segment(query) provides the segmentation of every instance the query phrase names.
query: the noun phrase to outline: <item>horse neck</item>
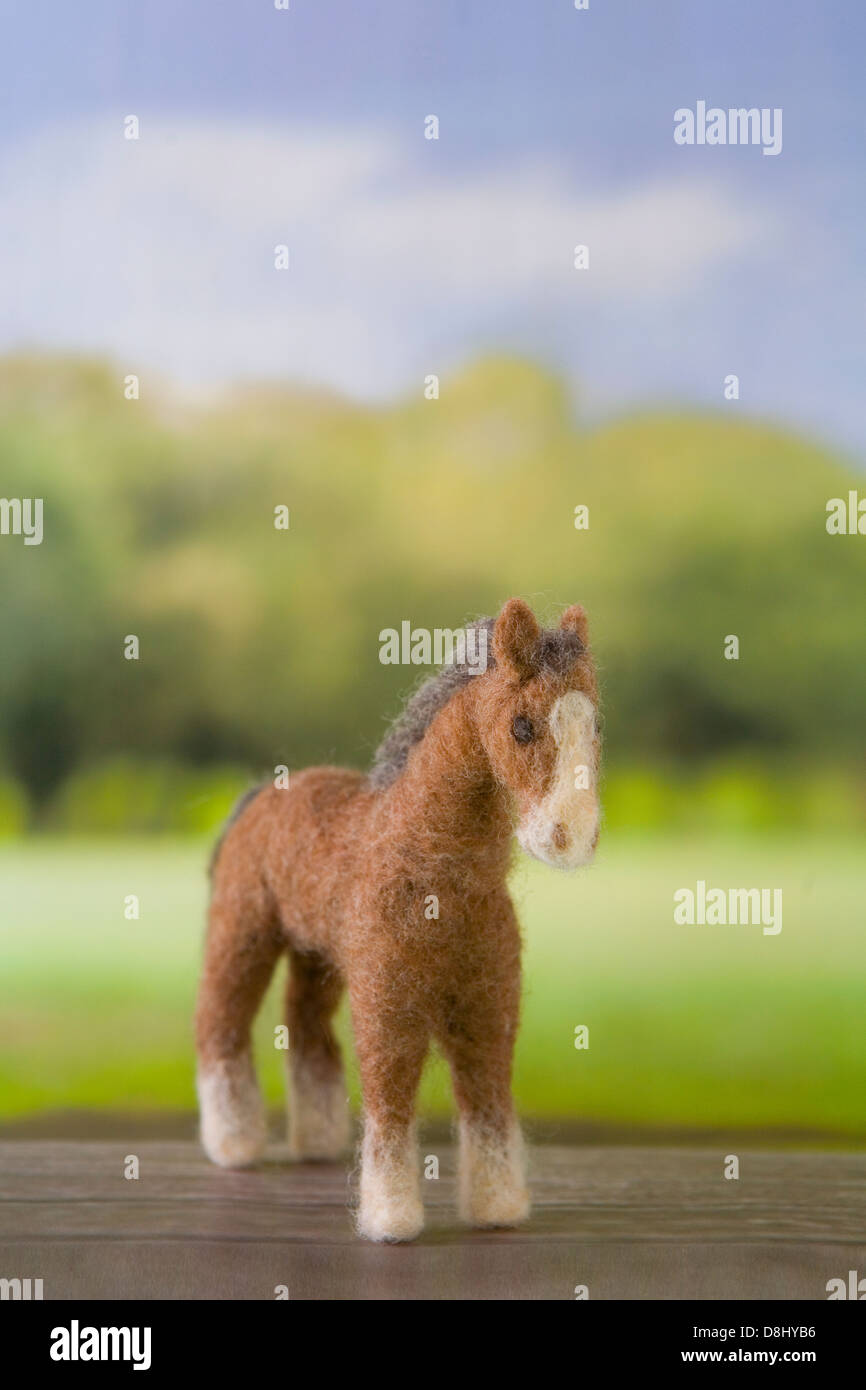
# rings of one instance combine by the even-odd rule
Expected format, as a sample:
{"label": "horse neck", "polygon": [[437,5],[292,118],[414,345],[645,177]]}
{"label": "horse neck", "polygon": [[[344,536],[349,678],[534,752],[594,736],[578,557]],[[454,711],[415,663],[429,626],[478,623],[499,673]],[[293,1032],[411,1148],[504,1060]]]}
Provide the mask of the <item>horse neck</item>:
{"label": "horse neck", "polygon": [[504,877],[510,857],[511,826],[506,797],[495,781],[470,718],[470,689],[458,692],[432,722],[423,739],[412,752],[404,772],[392,788],[390,809],[393,836],[402,840],[408,848],[452,861],[475,861],[494,876]]}

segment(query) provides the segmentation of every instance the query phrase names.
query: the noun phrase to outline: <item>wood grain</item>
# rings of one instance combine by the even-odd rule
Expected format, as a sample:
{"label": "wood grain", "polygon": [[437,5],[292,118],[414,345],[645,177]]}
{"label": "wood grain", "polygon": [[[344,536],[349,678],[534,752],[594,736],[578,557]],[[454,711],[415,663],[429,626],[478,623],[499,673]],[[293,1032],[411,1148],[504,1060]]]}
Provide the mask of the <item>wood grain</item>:
{"label": "wood grain", "polygon": [[[422,1183],[429,1227],[412,1247],[375,1248],[355,1239],[349,1208],[354,1183],[350,1166],[291,1164],[279,1150],[256,1170],[226,1173],[209,1165],[192,1142],[153,1141],[135,1143],[10,1140],[0,1142],[0,1276],[43,1278],[46,1298],[273,1298],[275,1285],[286,1284],[293,1299],[572,1299],[576,1284],[587,1284],[591,1298],[826,1298],[825,1282],[855,1268],[866,1276],[866,1154],[740,1152],[740,1179],[723,1178],[724,1150],[539,1145],[532,1153],[535,1212],[527,1228],[514,1232],[470,1232],[459,1226],[454,1212],[456,1155],[450,1143],[422,1143],[422,1153],[438,1156],[440,1178]],[[132,1152],[140,1159],[140,1178],[124,1179],[124,1159]]]}

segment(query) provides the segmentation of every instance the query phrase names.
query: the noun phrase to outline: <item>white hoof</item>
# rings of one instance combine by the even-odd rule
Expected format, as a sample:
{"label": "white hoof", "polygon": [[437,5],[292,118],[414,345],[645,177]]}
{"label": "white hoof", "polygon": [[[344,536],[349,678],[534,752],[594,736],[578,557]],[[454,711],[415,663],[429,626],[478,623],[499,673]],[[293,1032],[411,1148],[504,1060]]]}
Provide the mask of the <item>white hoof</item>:
{"label": "white hoof", "polygon": [[418,1198],[407,1198],[391,1200],[380,1198],[362,1200],[358,1215],[358,1232],[366,1238],[379,1243],[402,1243],[414,1240],[423,1230],[424,1222],[423,1206]]}
{"label": "white hoof", "polygon": [[221,1167],[234,1168],[250,1166],[262,1153],[268,1140],[264,1110],[250,1059],[246,1058],[222,1061],[199,1071],[197,1082],[201,1121],[201,1143],[210,1160]]}
{"label": "white hoof", "polygon": [[396,1136],[382,1131],[367,1117],[361,1151],[360,1199],[357,1222],[359,1233],[372,1241],[390,1243],[406,1242],[415,1239],[423,1229],[424,1213],[419,1194],[416,1147],[413,1133],[407,1133]]}
{"label": "white hoof", "polygon": [[521,1224],[530,1215],[530,1200],[525,1179],[525,1157],[523,1140],[518,1124],[515,1120],[504,1138],[494,1137],[463,1121],[460,1128],[460,1164],[459,1203],[461,1219],[476,1227],[512,1227]]}
{"label": "white hoof", "polygon": [[475,1192],[467,1202],[462,1205],[461,1214],[468,1223],[477,1228],[510,1228],[520,1225],[529,1218],[531,1207],[529,1195],[527,1189],[511,1189],[511,1190]]}

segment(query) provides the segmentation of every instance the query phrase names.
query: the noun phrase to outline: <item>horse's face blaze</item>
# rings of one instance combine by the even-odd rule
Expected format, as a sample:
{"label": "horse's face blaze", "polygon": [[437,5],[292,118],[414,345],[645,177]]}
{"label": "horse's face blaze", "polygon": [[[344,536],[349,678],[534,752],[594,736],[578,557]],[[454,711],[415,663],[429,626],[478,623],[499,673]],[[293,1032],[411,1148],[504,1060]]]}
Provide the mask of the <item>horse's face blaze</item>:
{"label": "horse's face blaze", "polygon": [[586,644],[585,618],[580,614],[583,647],[564,662],[545,663],[532,656],[544,647],[530,629],[523,632],[522,658],[519,637],[511,647],[499,640],[496,668],[487,674],[479,729],[495,778],[513,797],[518,842],[534,857],[556,868],[573,869],[592,861],[600,830],[599,776],[600,748],[595,672]]}
{"label": "horse's face blaze", "polygon": [[571,869],[589,863],[593,856],[599,835],[600,812],[597,789],[599,757],[595,705],[584,692],[569,690],[554,699],[546,720],[544,741],[547,746],[545,760],[553,763],[549,775],[537,786],[524,789],[523,795],[518,794],[518,841],[524,849],[538,859],[556,867]]}

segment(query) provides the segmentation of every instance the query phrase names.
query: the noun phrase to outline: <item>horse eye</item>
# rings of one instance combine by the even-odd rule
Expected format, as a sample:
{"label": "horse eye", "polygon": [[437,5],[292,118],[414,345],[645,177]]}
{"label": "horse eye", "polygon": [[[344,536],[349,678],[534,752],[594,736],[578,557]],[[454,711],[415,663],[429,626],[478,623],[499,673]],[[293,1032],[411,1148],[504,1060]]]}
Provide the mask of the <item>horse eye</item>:
{"label": "horse eye", "polygon": [[512,733],[517,742],[524,744],[529,743],[534,738],[534,729],[531,721],[526,716],[520,715],[515,717],[512,723]]}

